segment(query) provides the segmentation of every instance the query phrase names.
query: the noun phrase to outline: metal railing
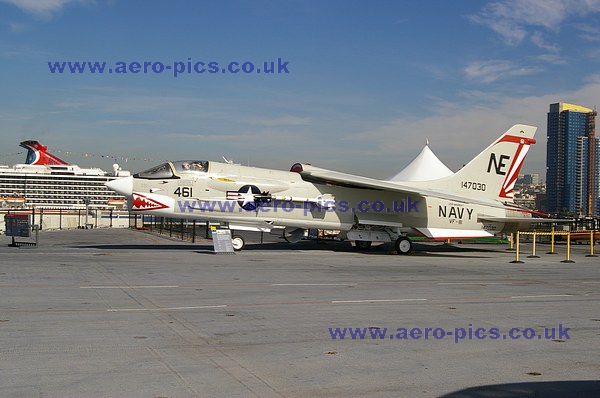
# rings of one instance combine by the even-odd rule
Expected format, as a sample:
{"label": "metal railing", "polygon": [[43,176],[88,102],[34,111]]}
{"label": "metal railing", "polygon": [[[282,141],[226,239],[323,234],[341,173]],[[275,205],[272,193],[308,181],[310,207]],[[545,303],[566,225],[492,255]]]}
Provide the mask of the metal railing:
{"label": "metal railing", "polygon": [[[32,208],[28,209],[11,209],[0,212],[0,223],[4,223],[4,215],[17,214],[29,215],[31,225],[38,225],[40,230],[85,229],[96,228],[128,228],[130,214],[126,211],[120,211],[112,209],[104,210],[91,209],[87,211],[84,209],[57,209]],[[0,226],[0,231],[4,231],[4,227]]]}
{"label": "metal railing", "polygon": [[155,233],[195,243],[197,239],[211,239],[210,225],[216,225],[207,221],[179,219],[149,215],[137,215],[131,215],[130,222],[130,227]]}
{"label": "metal railing", "polygon": [[600,239],[600,231],[594,230],[572,231],[555,231],[553,228],[550,232],[544,231],[523,232],[519,231],[516,234],[516,241],[514,241],[515,235],[513,234],[510,235],[510,249],[515,249],[515,260],[511,261],[511,263],[525,263],[520,258],[520,252],[521,236],[532,236],[532,253],[526,258],[539,258],[536,251],[537,237],[542,236],[549,236],[550,238],[551,250],[545,254],[557,254],[555,247],[556,237],[566,236],[566,259],[560,262],[567,263],[575,263],[571,258],[571,245],[573,238],[589,240],[589,253],[585,257],[597,257],[594,253],[594,249],[595,241]]}

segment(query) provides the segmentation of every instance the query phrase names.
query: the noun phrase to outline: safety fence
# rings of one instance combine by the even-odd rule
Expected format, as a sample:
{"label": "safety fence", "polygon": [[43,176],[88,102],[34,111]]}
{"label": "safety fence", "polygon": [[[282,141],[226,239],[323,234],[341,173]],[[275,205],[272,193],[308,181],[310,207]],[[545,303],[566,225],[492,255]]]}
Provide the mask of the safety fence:
{"label": "safety fence", "polygon": [[45,230],[80,229],[103,228],[127,228],[130,223],[130,217],[129,212],[125,211],[110,210],[101,210],[91,209],[87,211],[84,209],[27,209],[0,211],[0,233],[4,233],[5,229],[4,222],[4,215],[16,214],[29,215],[29,223],[36,226],[40,231]]}
{"label": "safety fence", "polygon": [[536,245],[538,241],[538,237],[550,237],[550,251],[545,254],[559,254],[555,251],[557,238],[565,237],[566,241],[566,248],[565,259],[560,262],[566,263],[575,263],[571,258],[571,247],[573,239],[581,240],[585,240],[589,241],[589,253],[585,257],[597,257],[594,253],[594,245],[596,240],[600,239],[600,231],[594,230],[570,231],[555,231],[554,229],[548,232],[546,231],[520,232],[519,230],[516,234],[510,234],[509,242],[510,246],[509,250],[515,250],[515,259],[510,263],[525,263],[521,259],[521,237],[531,237],[532,247],[532,253],[526,258],[540,258],[537,254],[537,249]]}
{"label": "safety fence", "polygon": [[210,225],[218,225],[207,221],[171,218],[148,215],[131,215],[129,227],[141,230],[145,230],[185,241],[189,241],[195,243],[197,239],[211,239]]}

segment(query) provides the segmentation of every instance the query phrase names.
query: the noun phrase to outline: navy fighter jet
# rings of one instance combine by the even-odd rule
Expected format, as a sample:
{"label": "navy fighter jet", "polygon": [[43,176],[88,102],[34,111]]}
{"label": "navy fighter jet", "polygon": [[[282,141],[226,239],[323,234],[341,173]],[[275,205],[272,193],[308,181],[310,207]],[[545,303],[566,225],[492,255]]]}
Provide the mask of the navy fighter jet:
{"label": "navy fighter jet", "polygon": [[[134,175],[109,182],[108,187],[127,197],[130,210],[134,213],[228,223],[238,229],[247,228],[279,234],[289,241],[299,241],[307,228],[338,230],[340,238],[355,241],[357,247],[367,249],[373,241],[393,242],[397,253],[406,254],[412,251],[411,236],[417,235],[436,240],[485,237],[526,228],[532,221],[532,211],[516,205],[513,199],[513,189],[528,150],[535,141],[534,136],[537,128],[525,125],[514,125],[456,173],[432,180],[420,181],[381,180],[324,169],[309,164],[297,163],[288,171],[252,167],[235,164],[202,160],[170,161]],[[245,243],[242,237],[233,235],[233,243],[235,250],[241,250]]]}

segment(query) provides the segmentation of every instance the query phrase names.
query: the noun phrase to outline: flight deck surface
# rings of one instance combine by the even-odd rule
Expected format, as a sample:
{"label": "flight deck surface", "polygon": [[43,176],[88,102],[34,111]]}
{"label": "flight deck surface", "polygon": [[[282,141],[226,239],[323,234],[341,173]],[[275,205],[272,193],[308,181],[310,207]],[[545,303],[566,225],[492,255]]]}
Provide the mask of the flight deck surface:
{"label": "flight deck surface", "polygon": [[577,397],[600,396],[600,259],[586,257],[587,245],[574,245],[571,264],[563,263],[565,246],[558,246],[559,255],[546,255],[547,246],[538,246],[539,259],[523,258],[525,264],[511,264],[514,254],[501,245],[476,244],[444,246],[438,242],[415,244],[416,254],[398,257],[376,247],[365,253],[355,252],[348,242],[247,244],[246,250],[233,255],[215,255],[207,239],[193,245],[134,230],[98,229],[41,232],[39,247],[7,248],[11,238],[0,236],[0,395],[10,397],[437,397],[532,396]]}

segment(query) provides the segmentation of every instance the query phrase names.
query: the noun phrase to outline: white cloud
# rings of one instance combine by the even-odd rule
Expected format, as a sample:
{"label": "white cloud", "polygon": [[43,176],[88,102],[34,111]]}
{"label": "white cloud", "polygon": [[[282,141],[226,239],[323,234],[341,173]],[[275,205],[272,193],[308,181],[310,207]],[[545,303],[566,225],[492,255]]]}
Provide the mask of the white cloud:
{"label": "white cloud", "polygon": [[567,60],[559,55],[557,54],[542,54],[536,57],[536,58],[544,62],[545,62],[556,65],[562,65],[567,64]]}
{"label": "white cloud", "polygon": [[488,26],[490,28],[501,36],[507,44],[512,45],[518,44],[525,38],[527,34],[525,30],[512,21],[503,19],[496,19],[490,16],[485,15],[472,15],[468,18],[473,22]]}
{"label": "white cloud", "polygon": [[565,92],[560,92],[539,96],[516,96],[502,97],[488,93],[485,99],[480,92],[474,92],[452,106],[446,103],[442,109],[425,118],[400,118],[389,121],[376,128],[353,135],[351,139],[362,143],[366,160],[372,157],[388,159],[398,159],[396,169],[389,172],[401,170],[422,148],[427,137],[431,148],[442,161],[453,170],[457,170],[513,125],[519,123],[533,125],[539,127],[536,136],[537,144],[532,148],[524,165],[524,172],[538,172],[545,176],[545,170],[547,115],[549,104],[557,102],[569,102],[591,107],[597,102],[600,89],[600,72],[585,79],[586,85],[576,90]]}
{"label": "white cloud", "polygon": [[66,6],[71,3],[77,3],[90,2],[90,0],[0,0],[1,2],[12,4],[24,11],[40,17],[48,18],[65,7]]}
{"label": "white cloud", "polygon": [[579,24],[575,26],[581,33],[580,32],[580,37],[588,41],[600,41],[600,28],[592,26],[585,24]]}
{"label": "white cloud", "polygon": [[557,53],[559,50],[558,46],[548,43],[545,41],[541,32],[537,31],[538,32],[534,32],[531,36],[531,40],[533,44],[534,44],[541,49],[551,52]]}
{"label": "white cloud", "polygon": [[519,66],[509,61],[501,60],[489,60],[487,61],[475,61],[465,67],[464,72],[468,78],[486,83],[491,83],[495,81],[512,77],[528,75],[542,71],[539,68]]}
{"label": "white cloud", "polygon": [[487,26],[501,36],[508,45],[518,45],[528,34],[528,27],[542,27],[548,30],[558,31],[565,20],[573,16],[579,16],[591,13],[600,12],[600,0],[502,0],[486,4],[479,13],[468,17],[472,21]]}

